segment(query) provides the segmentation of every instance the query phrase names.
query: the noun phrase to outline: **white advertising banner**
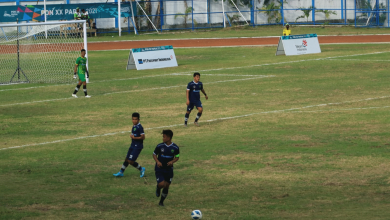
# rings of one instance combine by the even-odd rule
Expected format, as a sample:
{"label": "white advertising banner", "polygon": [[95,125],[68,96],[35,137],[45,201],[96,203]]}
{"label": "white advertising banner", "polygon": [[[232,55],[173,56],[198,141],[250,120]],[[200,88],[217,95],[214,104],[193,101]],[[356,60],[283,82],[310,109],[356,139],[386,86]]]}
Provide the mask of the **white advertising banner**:
{"label": "white advertising banner", "polygon": [[284,36],[280,37],[279,43],[277,48],[276,55],[288,55],[286,56],[293,55],[297,55],[308,54],[321,53],[321,51],[317,35],[315,34],[307,34],[303,35],[296,35]]}
{"label": "white advertising banner", "polygon": [[148,69],[152,69],[170,67],[174,67],[178,66],[175,54],[172,46],[159,46],[157,47],[141,48],[131,49],[129,56],[127,67],[126,70],[133,69],[141,70]]}

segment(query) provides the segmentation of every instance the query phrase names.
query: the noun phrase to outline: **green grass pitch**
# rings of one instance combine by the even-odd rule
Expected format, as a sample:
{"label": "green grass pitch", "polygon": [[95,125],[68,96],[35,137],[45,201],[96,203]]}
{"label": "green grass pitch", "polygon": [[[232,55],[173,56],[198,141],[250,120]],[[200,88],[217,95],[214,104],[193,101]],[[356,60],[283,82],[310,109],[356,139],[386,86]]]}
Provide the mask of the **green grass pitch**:
{"label": "green grass pitch", "polygon": [[[0,219],[190,219],[191,210],[200,209],[206,219],[387,219],[389,215],[390,133],[390,89],[389,85],[390,53],[387,44],[361,44],[357,45],[323,45],[321,54],[298,56],[275,56],[275,47],[202,48],[196,49],[174,49],[180,67],[141,71],[125,71],[129,51],[89,52],[91,82],[88,86],[88,93],[93,97],[85,100],[80,90],[78,99],[70,97],[76,83],[66,85],[40,84],[9,85],[0,87]],[[173,141],[180,147],[180,159],[175,165],[175,175],[164,207],[159,207],[155,193],[154,163],[152,153],[156,145],[162,141],[161,132],[165,125],[174,131]],[[146,168],[146,178],[140,178],[137,170],[129,166],[123,178],[115,178],[111,175],[119,171],[130,143],[131,112],[139,112],[146,134],[143,151],[137,161]],[[195,71],[199,71],[209,100],[201,99],[205,109],[198,128],[192,124],[196,113],[191,114],[189,128],[182,127],[184,119],[186,86]]]}

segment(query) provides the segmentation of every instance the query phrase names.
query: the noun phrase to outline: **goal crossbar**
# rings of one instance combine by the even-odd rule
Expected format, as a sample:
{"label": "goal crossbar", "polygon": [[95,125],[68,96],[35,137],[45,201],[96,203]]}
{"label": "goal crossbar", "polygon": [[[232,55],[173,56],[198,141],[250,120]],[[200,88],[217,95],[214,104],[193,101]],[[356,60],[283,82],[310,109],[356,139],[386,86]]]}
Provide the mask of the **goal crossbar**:
{"label": "goal crossbar", "polygon": [[69,21],[51,22],[45,22],[29,23],[11,24],[1,24],[0,22],[0,27],[14,27],[29,26],[33,26],[50,25],[63,25],[65,24],[86,23],[86,20],[75,20],[73,21]]}

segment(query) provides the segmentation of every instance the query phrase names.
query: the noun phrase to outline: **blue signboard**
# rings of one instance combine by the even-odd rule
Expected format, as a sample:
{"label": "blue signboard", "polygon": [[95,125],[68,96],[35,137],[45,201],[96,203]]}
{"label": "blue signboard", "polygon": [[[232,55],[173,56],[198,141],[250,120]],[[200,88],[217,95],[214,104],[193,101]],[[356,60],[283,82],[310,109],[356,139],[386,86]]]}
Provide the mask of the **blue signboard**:
{"label": "blue signboard", "polygon": [[317,34],[304,34],[302,35],[294,35],[286,36],[282,36],[282,40],[296,39],[311,38],[317,37]]}
{"label": "blue signboard", "polygon": [[154,47],[142,48],[138,48],[132,49],[132,51],[133,53],[142,52],[156,51],[163,50],[173,50],[173,46],[171,45],[167,46],[162,46]]}

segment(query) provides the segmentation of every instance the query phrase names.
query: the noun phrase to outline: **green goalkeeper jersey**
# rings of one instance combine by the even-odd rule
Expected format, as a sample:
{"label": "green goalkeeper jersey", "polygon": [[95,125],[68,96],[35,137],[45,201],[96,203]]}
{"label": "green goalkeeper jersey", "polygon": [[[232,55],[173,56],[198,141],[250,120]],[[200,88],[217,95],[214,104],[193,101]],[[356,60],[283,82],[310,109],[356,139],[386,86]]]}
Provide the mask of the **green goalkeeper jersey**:
{"label": "green goalkeeper jersey", "polygon": [[77,57],[76,64],[77,66],[78,64],[78,69],[77,67],[78,72],[76,73],[81,74],[85,74],[87,70],[86,63],[87,63],[87,59],[85,56],[84,58],[80,57],[78,59]]}

